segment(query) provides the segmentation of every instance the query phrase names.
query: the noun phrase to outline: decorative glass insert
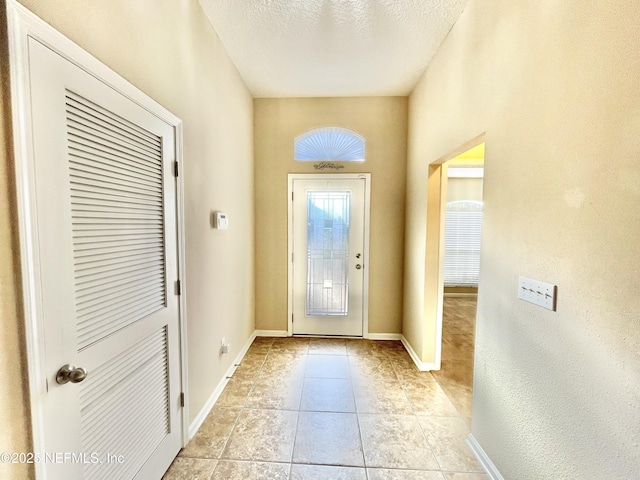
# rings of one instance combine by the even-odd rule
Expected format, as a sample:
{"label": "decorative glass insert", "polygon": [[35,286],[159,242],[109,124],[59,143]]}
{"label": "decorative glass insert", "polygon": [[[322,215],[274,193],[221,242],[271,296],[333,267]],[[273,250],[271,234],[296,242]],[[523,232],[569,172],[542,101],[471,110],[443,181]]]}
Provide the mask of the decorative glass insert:
{"label": "decorative glass insert", "polygon": [[324,127],[309,131],[295,138],[294,143],[294,159],[297,161],[344,161],[363,162],[365,159],[365,139],[356,133],[346,129],[338,127]]}
{"label": "decorative glass insert", "polygon": [[350,214],[350,192],[343,191],[335,192],[319,191],[321,192],[308,192],[308,218],[307,285],[306,312],[307,316],[346,316],[348,312],[348,264],[349,254],[348,249]]}

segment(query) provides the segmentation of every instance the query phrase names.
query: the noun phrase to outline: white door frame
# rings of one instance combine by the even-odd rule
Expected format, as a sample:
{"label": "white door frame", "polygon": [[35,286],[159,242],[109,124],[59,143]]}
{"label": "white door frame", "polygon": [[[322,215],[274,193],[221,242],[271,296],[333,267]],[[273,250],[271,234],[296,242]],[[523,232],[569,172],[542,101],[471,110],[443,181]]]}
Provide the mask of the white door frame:
{"label": "white door frame", "polygon": [[[41,299],[40,265],[36,211],[34,203],[35,181],[33,169],[34,160],[29,77],[28,39],[32,37],[72,63],[109,86],[168,124],[174,127],[176,135],[176,150],[175,155],[178,165],[182,164],[182,121],[80,47],[14,0],[6,0],[9,40],[12,117],[21,262],[23,305],[24,310],[32,428],[33,451],[43,453],[44,432],[43,427],[44,404],[47,390],[47,377],[44,367],[44,333]],[[183,175],[176,178],[176,198],[178,238],[178,273],[181,283],[181,294],[178,300],[179,312],[181,389],[185,396],[185,405],[182,409],[182,446],[188,441],[187,343],[186,334],[185,268],[184,199]],[[45,478],[44,463],[35,463],[36,478]]]}
{"label": "white door frame", "polygon": [[365,179],[364,230],[364,241],[363,264],[365,264],[363,286],[363,306],[362,310],[363,316],[363,338],[369,338],[368,323],[369,285],[369,252],[370,218],[371,173],[346,173],[344,174],[288,174],[288,253],[287,257],[288,269],[288,323],[287,336],[293,336],[293,264],[292,260],[293,250],[293,213],[292,209],[293,181],[297,179],[300,180],[321,180],[325,179],[330,180],[354,180]]}

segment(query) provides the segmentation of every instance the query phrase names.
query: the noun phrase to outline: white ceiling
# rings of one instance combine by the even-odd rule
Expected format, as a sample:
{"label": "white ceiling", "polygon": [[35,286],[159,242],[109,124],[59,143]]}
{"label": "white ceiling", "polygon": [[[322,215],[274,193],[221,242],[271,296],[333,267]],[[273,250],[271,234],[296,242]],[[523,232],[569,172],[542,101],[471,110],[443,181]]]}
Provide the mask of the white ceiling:
{"label": "white ceiling", "polygon": [[461,13],[467,0],[199,0],[202,6],[251,92],[254,97],[385,96],[408,96],[449,31]]}

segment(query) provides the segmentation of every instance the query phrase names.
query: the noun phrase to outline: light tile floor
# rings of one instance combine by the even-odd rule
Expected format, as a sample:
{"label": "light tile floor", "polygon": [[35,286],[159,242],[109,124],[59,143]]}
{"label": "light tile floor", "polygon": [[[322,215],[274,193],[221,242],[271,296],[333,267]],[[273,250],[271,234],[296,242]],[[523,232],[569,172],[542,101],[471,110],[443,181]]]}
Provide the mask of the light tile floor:
{"label": "light tile floor", "polygon": [[[462,381],[469,374],[454,375],[452,369],[439,376],[417,370],[400,342],[337,339],[277,338],[257,337],[209,415],[192,441],[182,450],[165,476],[166,480],[231,479],[396,480],[489,480],[464,442],[468,432],[468,400],[455,398],[456,392],[464,396],[468,394]],[[460,360],[450,359],[453,365]]]}

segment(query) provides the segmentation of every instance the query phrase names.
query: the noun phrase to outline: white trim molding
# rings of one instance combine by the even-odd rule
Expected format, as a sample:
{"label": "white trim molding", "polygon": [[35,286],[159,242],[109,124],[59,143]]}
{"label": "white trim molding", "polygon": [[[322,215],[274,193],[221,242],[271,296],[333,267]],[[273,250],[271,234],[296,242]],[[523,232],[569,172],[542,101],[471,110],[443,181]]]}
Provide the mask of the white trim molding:
{"label": "white trim molding", "polygon": [[285,330],[255,330],[254,334],[254,338],[257,337],[285,337],[289,336],[288,332]]}
{"label": "white trim molding", "polygon": [[484,450],[477,441],[474,436],[470,433],[466,438],[466,442],[469,447],[477,459],[483,467],[488,476],[493,480],[504,480],[504,478]]}
{"label": "white trim molding", "polygon": [[416,366],[420,371],[425,371],[438,370],[438,369],[435,363],[424,362],[420,360],[419,356],[417,354],[406,338],[402,334],[400,339]]}
{"label": "white trim molding", "polygon": [[369,333],[365,335],[365,339],[366,338],[370,340],[402,340],[402,334],[398,333]]}

